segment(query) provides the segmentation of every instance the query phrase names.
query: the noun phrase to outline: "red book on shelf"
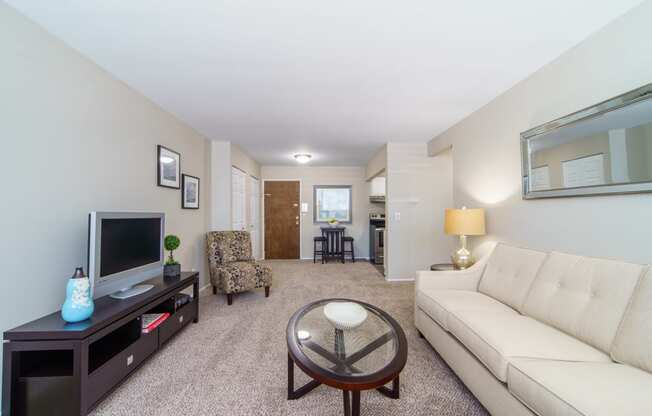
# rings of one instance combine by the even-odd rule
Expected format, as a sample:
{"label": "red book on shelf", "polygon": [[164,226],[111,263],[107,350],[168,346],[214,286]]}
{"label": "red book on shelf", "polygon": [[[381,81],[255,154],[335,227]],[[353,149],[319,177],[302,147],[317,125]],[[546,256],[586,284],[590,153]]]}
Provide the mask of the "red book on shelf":
{"label": "red book on shelf", "polygon": [[152,331],[169,317],[171,313],[165,312],[166,313],[148,314],[144,314],[142,317],[142,333],[148,333]]}

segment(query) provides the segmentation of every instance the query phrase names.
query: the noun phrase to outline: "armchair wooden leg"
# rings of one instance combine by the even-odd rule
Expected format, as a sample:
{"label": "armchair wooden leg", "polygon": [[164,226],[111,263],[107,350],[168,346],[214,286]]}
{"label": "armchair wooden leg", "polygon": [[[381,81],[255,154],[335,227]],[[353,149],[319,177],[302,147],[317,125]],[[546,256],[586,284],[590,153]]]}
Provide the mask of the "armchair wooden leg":
{"label": "armchair wooden leg", "polygon": [[217,293],[217,288],[216,286],[212,286],[212,290],[214,295],[218,294]]}
{"label": "armchair wooden leg", "polygon": [[231,293],[227,293],[227,303],[228,305],[232,305],[233,299],[233,294]]}
{"label": "armchair wooden leg", "polygon": [[270,286],[266,286],[264,287],[265,289],[265,297],[269,297],[270,291]]}

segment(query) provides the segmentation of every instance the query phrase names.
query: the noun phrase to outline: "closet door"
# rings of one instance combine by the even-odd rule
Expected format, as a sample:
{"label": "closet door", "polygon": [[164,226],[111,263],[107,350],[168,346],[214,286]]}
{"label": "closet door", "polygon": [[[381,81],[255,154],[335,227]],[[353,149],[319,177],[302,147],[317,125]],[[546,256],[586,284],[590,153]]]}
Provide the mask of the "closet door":
{"label": "closet door", "polygon": [[244,172],[234,167],[232,170],[232,210],[231,214],[232,222],[232,230],[246,230],[246,176]]}

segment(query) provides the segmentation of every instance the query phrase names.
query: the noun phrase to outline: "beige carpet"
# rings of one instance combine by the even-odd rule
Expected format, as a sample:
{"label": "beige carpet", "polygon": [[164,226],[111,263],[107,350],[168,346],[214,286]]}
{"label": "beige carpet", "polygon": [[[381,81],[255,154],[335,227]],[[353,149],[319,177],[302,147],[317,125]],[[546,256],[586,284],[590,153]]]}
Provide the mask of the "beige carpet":
{"label": "beige carpet", "polygon": [[[224,295],[215,296],[204,290],[200,303],[200,322],[190,325],[150,360],[96,409],[93,415],[165,416],[170,415],[343,415],[342,392],[323,385],[296,401],[287,401],[287,356],[285,330],[289,317],[302,306],[314,300],[331,297],[345,297],[369,302],[388,312],[401,324],[408,338],[409,349],[407,365],[401,374],[401,399],[392,400],[373,390],[361,393],[361,415],[486,415],[487,413],[430,346],[418,336],[413,323],[413,283],[387,283],[371,264],[363,262],[325,265],[294,261],[270,261],[275,278],[270,298],[265,299],[262,290],[236,296],[232,306],[227,306]],[[309,380],[295,366],[296,387]]]}

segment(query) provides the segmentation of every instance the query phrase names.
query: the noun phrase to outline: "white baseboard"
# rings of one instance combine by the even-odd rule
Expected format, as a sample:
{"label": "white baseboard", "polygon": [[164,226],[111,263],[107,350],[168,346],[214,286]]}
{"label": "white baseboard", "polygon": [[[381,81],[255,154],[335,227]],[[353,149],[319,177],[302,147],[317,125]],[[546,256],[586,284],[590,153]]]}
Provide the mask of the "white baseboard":
{"label": "white baseboard", "polygon": [[415,281],[415,279],[414,277],[402,278],[387,278],[386,276],[385,280],[389,282],[410,282]]}

